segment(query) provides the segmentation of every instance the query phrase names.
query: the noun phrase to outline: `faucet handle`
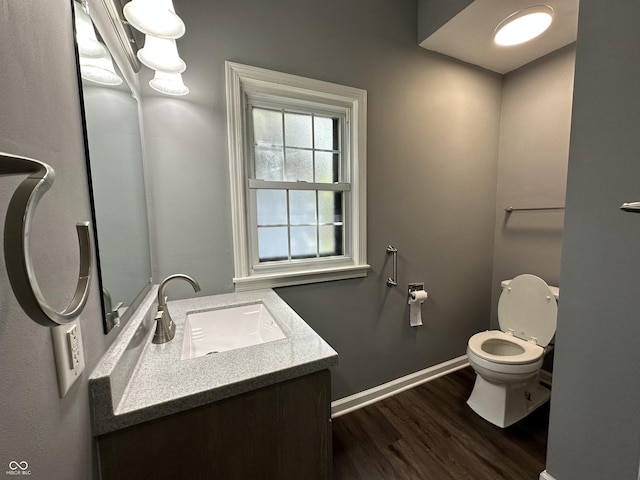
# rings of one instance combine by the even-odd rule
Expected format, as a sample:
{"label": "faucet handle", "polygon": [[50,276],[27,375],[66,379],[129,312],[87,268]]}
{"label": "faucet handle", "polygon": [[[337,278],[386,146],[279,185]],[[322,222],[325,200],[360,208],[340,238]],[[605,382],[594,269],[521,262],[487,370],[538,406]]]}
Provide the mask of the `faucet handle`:
{"label": "faucet handle", "polygon": [[176,327],[168,312],[162,309],[159,309],[155,317],[156,327],[152,342],[155,344],[160,344],[168,342],[174,338]]}

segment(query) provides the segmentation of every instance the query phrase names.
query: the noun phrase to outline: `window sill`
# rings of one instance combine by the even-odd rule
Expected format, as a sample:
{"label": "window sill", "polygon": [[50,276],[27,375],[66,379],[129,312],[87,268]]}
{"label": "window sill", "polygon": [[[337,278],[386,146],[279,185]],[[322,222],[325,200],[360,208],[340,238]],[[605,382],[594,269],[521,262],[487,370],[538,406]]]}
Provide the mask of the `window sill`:
{"label": "window sill", "polygon": [[363,265],[328,268],[313,270],[308,269],[297,271],[292,271],[264,274],[256,274],[246,277],[233,278],[236,293],[237,292],[268,288],[272,288],[338,280],[366,277],[370,265],[366,264]]}

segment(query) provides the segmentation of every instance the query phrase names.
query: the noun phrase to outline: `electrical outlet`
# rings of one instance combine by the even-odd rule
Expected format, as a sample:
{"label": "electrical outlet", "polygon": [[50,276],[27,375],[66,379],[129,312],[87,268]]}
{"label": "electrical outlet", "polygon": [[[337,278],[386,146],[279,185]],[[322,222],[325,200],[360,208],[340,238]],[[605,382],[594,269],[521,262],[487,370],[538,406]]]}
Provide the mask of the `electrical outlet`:
{"label": "electrical outlet", "polygon": [[64,397],[72,385],[83,372],[85,364],[80,325],[79,320],[77,319],[69,323],[61,326],[51,328],[58,380],[60,398]]}

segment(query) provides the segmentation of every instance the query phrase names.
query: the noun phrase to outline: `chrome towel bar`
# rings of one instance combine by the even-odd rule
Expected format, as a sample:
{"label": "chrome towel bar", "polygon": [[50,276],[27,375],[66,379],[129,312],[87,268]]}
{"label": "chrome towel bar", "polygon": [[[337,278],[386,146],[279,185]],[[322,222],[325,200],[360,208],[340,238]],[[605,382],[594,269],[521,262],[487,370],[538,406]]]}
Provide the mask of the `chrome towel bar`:
{"label": "chrome towel bar", "polygon": [[504,209],[506,213],[511,213],[515,211],[532,211],[553,210],[564,210],[565,208],[564,206],[546,207],[542,207],[520,208],[516,208],[511,206],[508,206]]}
{"label": "chrome towel bar", "polygon": [[636,213],[640,213],[640,202],[626,202],[628,203],[623,203],[620,207],[621,210],[628,212]]}
{"label": "chrome towel bar", "polygon": [[4,256],[10,283],[17,299],[24,311],[36,322],[44,326],[52,327],[68,323],[82,312],[87,300],[92,273],[89,222],[78,223],[76,226],[78,238],[80,259],[78,280],[74,295],[68,307],[61,312],[57,312],[47,304],[36,280],[29,247],[29,236],[34,211],[40,199],[52,185],[54,180],[54,169],[47,164],[33,159],[0,152],[0,175],[30,174],[18,187],[9,202],[4,227]]}

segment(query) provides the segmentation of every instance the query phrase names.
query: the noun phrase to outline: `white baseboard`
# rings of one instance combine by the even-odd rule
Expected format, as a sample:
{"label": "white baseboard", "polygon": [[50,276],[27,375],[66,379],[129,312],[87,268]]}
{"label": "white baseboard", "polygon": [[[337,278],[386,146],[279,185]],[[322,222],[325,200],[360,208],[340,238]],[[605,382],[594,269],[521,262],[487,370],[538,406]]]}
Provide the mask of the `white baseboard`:
{"label": "white baseboard", "polygon": [[549,474],[548,474],[546,470],[542,472],[541,471],[539,478],[539,480],[555,480],[555,478]]}
{"label": "white baseboard", "polygon": [[467,357],[468,356],[464,355],[453,359],[430,367],[361,392],[334,401],[331,405],[331,417],[335,418],[386,398],[434,379],[463,368],[469,365]]}

